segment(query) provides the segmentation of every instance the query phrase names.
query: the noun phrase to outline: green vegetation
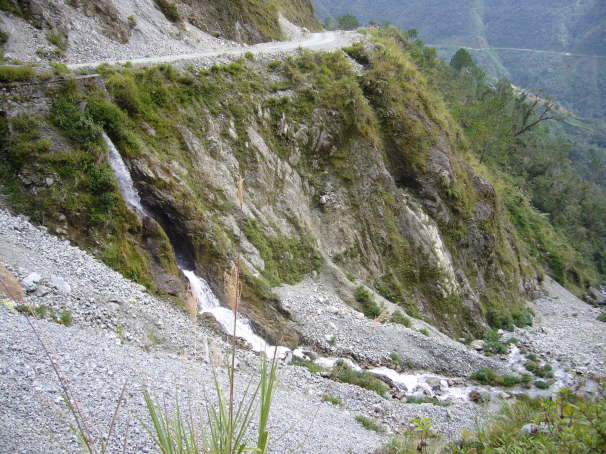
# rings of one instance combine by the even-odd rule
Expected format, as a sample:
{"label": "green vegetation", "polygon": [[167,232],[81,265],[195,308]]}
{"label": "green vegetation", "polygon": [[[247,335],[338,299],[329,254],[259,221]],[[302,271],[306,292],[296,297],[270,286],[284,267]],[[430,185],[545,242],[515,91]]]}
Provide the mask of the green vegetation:
{"label": "green vegetation", "polygon": [[50,65],[55,75],[64,75],[69,73],[69,69],[68,68],[65,64],[57,62],[51,62]]}
{"label": "green vegetation", "polygon": [[325,18],[322,24],[326,30],[331,30],[352,30],[356,29],[361,26],[356,16],[349,14],[343,14],[345,15],[340,15],[334,18],[330,17]]}
{"label": "green vegetation", "polygon": [[392,313],[390,320],[390,322],[402,325],[407,327],[411,327],[411,320],[402,313],[402,312],[397,310]]}
{"label": "green vegetation", "polygon": [[[519,454],[523,453],[544,454],[564,453],[585,454],[606,454],[606,402],[603,398],[595,400],[579,397],[564,389],[556,399],[520,399],[504,406],[501,412],[475,434],[467,434],[460,442],[448,444],[431,434],[431,425],[425,434],[417,430],[399,436],[373,454],[416,454],[420,452],[426,454]],[[524,426],[536,429],[528,431],[522,430]]]}
{"label": "green vegetation", "polygon": [[357,302],[361,304],[364,315],[369,318],[373,319],[377,317],[381,314],[381,308],[375,301],[371,293],[363,286],[358,286],[355,291],[354,296]]}
{"label": "green vegetation", "polygon": [[500,336],[496,330],[488,330],[484,337],[485,344],[484,345],[483,351],[488,354],[504,354],[508,353],[508,349],[507,344],[500,342]]}
{"label": "green vegetation", "polygon": [[542,378],[553,378],[554,376],[552,370],[552,366],[548,364],[542,365],[542,366],[538,363],[534,361],[529,361],[524,364],[524,367],[530,372],[531,372],[536,376]]}
{"label": "green vegetation", "polygon": [[510,387],[518,385],[527,382],[527,378],[520,378],[513,376],[508,375],[500,376],[496,374],[496,372],[491,369],[483,368],[472,374],[470,378],[484,385],[497,386]]}
{"label": "green vegetation", "polygon": [[326,394],[323,394],[322,396],[322,400],[325,402],[327,402],[335,406],[340,406],[342,405],[342,401],[340,398]]}
{"label": "green vegetation", "polygon": [[430,334],[427,328],[421,328],[423,329],[419,329],[419,333],[423,334],[425,336],[430,337]]}
{"label": "green vegetation", "polygon": [[154,0],[156,4],[160,10],[169,21],[177,23],[181,21],[181,17],[176,3],[168,0]]}
{"label": "green vegetation", "polygon": [[545,390],[549,388],[549,384],[543,381],[539,380],[538,380],[534,382],[535,387],[542,390]]}
{"label": "green vegetation", "polygon": [[604,313],[600,315],[597,317],[598,322],[599,321],[606,322],[606,313]]}
{"label": "green vegetation", "polygon": [[319,366],[312,361],[297,359],[299,358],[293,358],[290,364],[292,365],[304,367],[308,369],[311,373],[319,373],[325,371],[325,369],[320,366]]}
{"label": "green vegetation", "polygon": [[9,34],[6,32],[2,30],[0,30],[0,46],[5,44],[8,42],[9,38]]}
{"label": "green vegetation", "polygon": [[356,416],[355,420],[360,423],[363,427],[367,429],[378,433],[382,433],[385,431],[383,427],[376,421],[370,418],[364,416],[358,415],[360,416]]}
{"label": "green vegetation", "polygon": [[264,275],[271,285],[278,285],[283,282],[294,284],[313,271],[319,271],[323,261],[309,238],[303,234],[302,239],[268,235],[260,228],[256,220],[248,219],[243,223],[243,230],[247,238],[259,251],[265,263]]}
{"label": "green vegetation", "polygon": [[415,404],[430,404],[445,407],[451,406],[451,402],[439,400],[438,398],[432,397],[422,397],[410,396],[406,398],[406,403]]}
{"label": "green vegetation", "polygon": [[18,82],[30,80],[34,78],[35,74],[34,68],[29,65],[24,65],[22,66],[0,66],[0,83]]}
{"label": "green vegetation", "polygon": [[343,362],[338,362],[334,367],[331,373],[330,379],[343,383],[348,383],[373,391],[382,396],[386,394],[389,388],[385,383],[366,371],[355,371],[350,368]]}

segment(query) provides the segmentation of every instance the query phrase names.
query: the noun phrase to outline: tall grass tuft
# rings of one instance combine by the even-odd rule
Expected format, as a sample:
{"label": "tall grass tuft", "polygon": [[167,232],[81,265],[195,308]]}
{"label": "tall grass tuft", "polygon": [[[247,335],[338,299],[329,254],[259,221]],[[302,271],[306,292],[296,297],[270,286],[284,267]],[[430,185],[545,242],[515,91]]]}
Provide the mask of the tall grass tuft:
{"label": "tall grass tuft", "polygon": [[[231,351],[228,369],[228,382],[226,388],[221,384],[215,370],[213,374],[212,396],[205,395],[203,416],[195,417],[191,409],[185,415],[181,409],[181,404],[177,394],[174,414],[171,416],[166,406],[160,406],[148,392],[144,392],[144,398],[151,421],[151,427],[146,427],[162,454],[240,454],[244,453],[265,454],[268,450],[270,438],[268,426],[277,374],[277,359],[275,353],[272,360],[262,358],[259,381],[255,384],[253,379],[249,380],[240,398],[236,398],[236,363],[237,342],[236,338],[237,320],[242,291],[240,276],[240,251],[239,246],[234,263],[224,275],[225,294],[229,304],[233,311],[233,326]],[[251,440],[251,424],[256,411],[258,414],[257,435],[255,443]],[[244,200],[244,180],[238,182],[238,200],[242,211]]]}

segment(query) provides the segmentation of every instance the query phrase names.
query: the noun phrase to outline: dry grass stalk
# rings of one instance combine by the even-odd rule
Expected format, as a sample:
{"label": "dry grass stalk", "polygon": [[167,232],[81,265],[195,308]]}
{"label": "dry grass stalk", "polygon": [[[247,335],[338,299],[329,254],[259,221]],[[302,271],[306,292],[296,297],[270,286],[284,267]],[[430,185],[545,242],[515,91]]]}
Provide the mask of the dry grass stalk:
{"label": "dry grass stalk", "polygon": [[10,299],[15,303],[20,304],[25,304],[25,293],[22,287],[19,282],[7,268],[0,264],[0,292],[5,296]]}

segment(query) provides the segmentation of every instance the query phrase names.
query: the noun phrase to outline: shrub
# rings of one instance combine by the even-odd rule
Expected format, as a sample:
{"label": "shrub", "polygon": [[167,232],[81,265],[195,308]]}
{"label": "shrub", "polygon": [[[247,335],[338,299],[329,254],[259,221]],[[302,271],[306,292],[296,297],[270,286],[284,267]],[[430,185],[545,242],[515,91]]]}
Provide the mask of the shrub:
{"label": "shrub", "polygon": [[497,375],[492,369],[484,368],[479,370],[472,375],[471,374],[471,379],[475,380],[482,384],[487,385],[493,385],[496,381]]}
{"label": "shrub", "polygon": [[180,22],[181,19],[176,3],[172,3],[166,0],[155,0],[156,5],[157,5],[167,19],[172,22]]}
{"label": "shrub", "polygon": [[425,336],[430,337],[430,333],[429,332],[426,328],[423,328],[419,330],[419,333],[423,334]]}
{"label": "shrub", "polygon": [[68,310],[64,310],[60,315],[58,321],[62,324],[66,326],[70,326],[73,322],[73,318],[71,312]]}
{"label": "shrub", "polygon": [[393,351],[390,355],[390,358],[393,363],[399,366],[400,366],[404,363],[398,353],[394,352]]}
{"label": "shrub", "polygon": [[485,342],[483,350],[485,353],[492,354],[505,354],[509,351],[507,345],[500,342],[500,336],[496,330],[490,329],[492,330],[488,330],[484,336],[484,340]]}
{"label": "shrub", "polygon": [[64,130],[65,135],[77,143],[88,147],[100,144],[102,130],[94,121],[88,113],[82,112],[79,106],[80,100],[73,91],[67,88],[55,98],[50,110],[49,118],[54,125]]}
{"label": "shrub", "polygon": [[69,69],[68,68],[65,64],[57,62],[51,62],[50,65],[52,67],[55,74],[58,75],[68,74],[69,73]]}
{"label": "shrub", "polygon": [[374,299],[370,293],[366,288],[362,286],[358,286],[355,291],[354,296],[357,302],[361,304],[363,312],[366,317],[374,319],[380,315],[381,309]]}
{"label": "shrub", "polygon": [[134,16],[130,15],[132,16],[128,16],[127,20],[130,27],[133,28],[137,25],[137,22]]}
{"label": "shrub", "polygon": [[541,366],[535,361],[527,361],[524,365],[527,370],[531,372],[536,376],[542,378],[553,378],[554,376],[551,365],[548,364]]}
{"label": "shrub", "polygon": [[534,384],[536,388],[544,390],[549,388],[549,384],[544,381],[538,380],[534,382]]}
{"label": "shrub", "polygon": [[600,315],[597,318],[597,320],[602,322],[606,322],[606,313],[604,313]]}
{"label": "shrub", "polygon": [[451,402],[446,401],[442,401],[434,397],[428,397],[422,396],[424,397],[409,396],[411,397],[406,397],[406,403],[415,404],[430,404],[445,407],[451,406]]}
{"label": "shrub", "polygon": [[384,429],[379,423],[372,419],[362,416],[356,416],[355,420],[368,430],[370,430],[379,433],[383,433]]}
{"label": "shrub", "polygon": [[30,80],[34,78],[35,74],[33,67],[29,65],[23,66],[0,66],[0,82],[4,83]]}
{"label": "shrub", "polygon": [[66,35],[65,34],[56,32],[57,33],[51,33],[47,38],[48,41],[55,46],[62,52],[59,53],[63,53],[67,48],[68,44],[68,39]]}
{"label": "shrub", "polygon": [[291,365],[303,367],[307,368],[310,372],[315,373],[319,373],[325,370],[325,369],[311,361],[298,359],[294,357],[290,363]]}
{"label": "shrub", "polygon": [[529,326],[532,326],[533,322],[533,316],[526,309],[521,311],[516,311],[512,312],[512,319],[515,326],[522,328]]}
{"label": "shrub", "polygon": [[487,312],[487,321],[490,327],[496,329],[503,329],[509,331],[513,331],[514,327],[512,316],[508,314],[499,313],[495,308],[489,308]]}
{"label": "shrub", "polygon": [[355,385],[371,391],[373,391],[382,396],[386,394],[389,388],[385,383],[366,371],[354,371],[341,361],[339,361],[332,370],[331,375],[331,379],[343,383],[347,383]]}
{"label": "shrub", "polygon": [[9,35],[8,33],[1,30],[0,31],[0,45],[4,45],[7,41],[8,43]]}
{"label": "shrub", "polygon": [[323,394],[322,399],[324,401],[336,406],[340,406],[342,405],[342,401],[340,398],[326,394]]}
{"label": "shrub", "polygon": [[253,53],[249,51],[247,51],[244,55],[244,56],[247,60],[254,61],[255,59],[255,57]]}
{"label": "shrub", "polygon": [[390,320],[393,323],[399,324],[404,326],[406,327],[410,327],[411,325],[411,320],[402,313],[401,311],[397,310],[392,313]]}

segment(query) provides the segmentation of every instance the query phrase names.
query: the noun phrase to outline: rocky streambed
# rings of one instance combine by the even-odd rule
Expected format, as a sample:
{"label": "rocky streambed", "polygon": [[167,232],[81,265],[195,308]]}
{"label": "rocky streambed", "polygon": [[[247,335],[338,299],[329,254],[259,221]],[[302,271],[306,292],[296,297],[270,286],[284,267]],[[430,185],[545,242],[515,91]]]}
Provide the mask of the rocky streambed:
{"label": "rocky streambed", "polygon": [[[194,323],[172,303],[149,295],[142,287],[127,280],[82,251],[30,224],[27,220],[0,210],[0,260],[21,282],[31,306],[47,308],[42,320],[36,321],[57,358],[78,399],[95,427],[106,427],[122,384],[127,383],[127,403],[120,414],[118,434],[130,427],[130,452],[154,452],[152,441],[137,421],[146,417],[142,396],[143,387],[169,401],[175,392],[192,397],[193,405],[201,405],[202,396],[211,382],[212,364],[221,364],[228,347],[224,336],[203,318]],[[351,361],[350,368],[363,368],[390,380],[395,388],[384,397],[355,385],[335,381],[325,374],[282,362],[279,372],[280,384],[272,417],[275,452],[296,452],[301,443],[307,451],[329,453],[370,453],[397,432],[409,429],[413,417],[430,417],[434,430],[452,439],[466,429],[471,429],[492,405],[470,402],[471,391],[492,395],[493,405],[516,391],[481,386],[467,378],[480,368],[491,368],[501,373],[512,373],[527,358],[514,348],[509,356],[489,358],[429,327],[430,337],[403,326],[373,322],[360,315],[323,286],[312,280],[278,290],[284,306],[303,332],[305,343],[293,356],[315,352],[317,363],[329,367],[341,358]],[[5,297],[0,312],[0,397],[4,416],[0,425],[0,451],[20,453],[77,452],[77,445],[69,428],[69,417],[63,404],[58,382],[23,313],[5,306]],[[581,302],[553,282],[547,281],[548,296],[535,302],[536,326],[513,333],[527,351],[557,361],[553,370],[586,375],[603,371],[606,324],[595,320],[599,311]],[[258,355],[244,348],[237,354],[242,385],[257,373]],[[386,431],[381,434],[364,429],[354,418],[364,416],[378,421]],[[411,403],[415,395],[449,402],[449,406]],[[393,370],[393,352],[397,353],[405,367]],[[340,400],[340,406],[325,402],[327,395]],[[413,320],[412,329],[425,327],[424,322]],[[69,311],[70,323],[60,317]],[[334,437],[336,428],[344,436]]]}

